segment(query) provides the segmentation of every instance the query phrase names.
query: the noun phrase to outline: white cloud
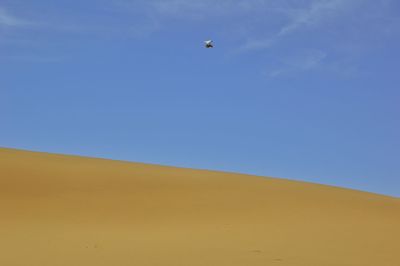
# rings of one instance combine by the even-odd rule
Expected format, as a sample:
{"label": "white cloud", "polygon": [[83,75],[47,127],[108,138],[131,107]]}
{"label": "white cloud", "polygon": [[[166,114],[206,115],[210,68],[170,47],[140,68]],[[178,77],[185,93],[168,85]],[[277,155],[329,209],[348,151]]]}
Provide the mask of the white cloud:
{"label": "white cloud", "polygon": [[51,56],[47,55],[31,54],[7,54],[9,55],[2,56],[2,60],[4,61],[11,60],[9,61],[25,62],[46,63],[56,63],[64,61],[68,59],[64,56]]}
{"label": "white cloud", "polygon": [[271,1],[265,0],[222,0],[218,1],[212,0],[195,1],[181,0],[165,0],[161,1],[147,1],[148,5],[152,8],[159,14],[167,16],[176,16],[198,18],[205,18],[217,15],[229,15],[247,12],[252,11],[257,8],[264,6]]}
{"label": "white cloud", "polygon": [[239,53],[241,51],[245,51],[256,50],[265,49],[270,47],[273,45],[274,41],[273,39],[267,39],[263,40],[251,39],[253,40],[248,40],[245,44],[238,49]]}
{"label": "white cloud", "polygon": [[[231,44],[237,45],[227,52],[228,57],[254,52],[261,56],[263,51],[266,58],[266,72],[269,77],[276,77],[305,72],[322,70],[339,72],[342,57],[351,57],[340,52],[338,47],[353,42],[348,38],[353,36],[352,32],[364,36],[366,31],[359,27],[364,26],[362,17],[366,15],[367,10],[378,10],[383,5],[380,0],[375,1],[371,0],[259,0],[204,0],[200,1],[188,0],[115,0],[129,6],[131,10],[136,10],[137,14],[146,14],[148,21],[156,22],[157,28],[149,27],[153,32],[165,30],[167,24],[170,20],[179,21],[183,23],[203,23],[208,27],[212,25],[211,29],[227,46]],[[349,69],[354,72],[355,67],[350,67],[352,61],[348,60],[343,69]],[[335,40],[335,35],[344,39]],[[394,0],[382,0],[391,2]],[[357,19],[360,15],[362,19]],[[144,31],[148,30],[144,26]]]}
{"label": "white cloud", "polygon": [[248,13],[255,16],[254,12],[264,11],[268,12],[269,9],[273,8],[273,4],[280,0],[203,0],[199,1],[191,0],[148,0],[144,1],[138,0],[114,0],[112,3],[116,6],[121,8],[126,11],[136,12],[135,14],[147,15],[160,20],[176,19],[185,20],[203,20],[216,19],[219,21],[225,18],[231,19],[238,16]]}
{"label": "white cloud", "polygon": [[301,60],[300,64],[297,66],[304,70],[308,70],[313,69],[319,66],[323,60],[327,57],[327,54],[325,52],[319,51],[312,51]]}
{"label": "white cloud", "polygon": [[[270,76],[277,76],[298,71],[307,71],[323,67],[327,70],[326,64],[332,64],[342,58],[355,57],[355,53],[362,53],[362,47],[372,47],[371,41],[385,39],[381,37],[383,32],[391,36],[398,31],[399,20],[395,14],[388,18],[393,5],[389,5],[395,0],[236,0],[116,0],[107,1],[88,0],[89,13],[76,8],[76,13],[64,12],[61,5],[55,8],[45,16],[41,16],[33,3],[29,14],[36,14],[35,24],[15,16],[7,9],[0,7],[0,29],[24,28],[45,30],[49,32],[56,31],[64,31],[72,33],[91,33],[99,38],[119,36],[141,37],[184,25],[185,30],[193,28],[203,34],[210,34],[228,49],[227,54],[237,56],[237,54],[253,51],[261,56],[265,54],[271,67]],[[10,30],[12,37],[21,38],[21,34],[15,34]],[[356,52],[345,52],[354,46]],[[329,54],[330,61],[325,61]],[[89,8],[94,4],[93,10]],[[315,49],[309,53],[304,52]],[[277,61],[281,64],[271,63]]]}
{"label": "white cloud", "polygon": [[277,35],[282,36],[294,31],[302,27],[312,25],[317,26],[330,16],[334,15],[347,5],[353,1],[350,0],[319,0],[311,3],[311,4],[308,8],[297,10],[289,10],[291,14],[291,18],[290,22],[281,29]]}
{"label": "white cloud", "polygon": [[282,38],[287,35],[308,26],[312,26],[317,27],[322,25],[328,19],[334,17],[341,11],[351,7],[351,4],[359,0],[314,0],[309,3],[308,7],[291,7],[290,5],[285,8],[278,9],[280,13],[285,15],[288,19],[288,20],[276,33],[264,38],[249,38],[237,51],[244,51],[259,50],[271,47]]}
{"label": "white cloud", "polygon": [[11,15],[7,12],[4,8],[0,7],[0,28],[1,26],[6,27],[14,27],[25,26],[29,24],[27,21],[21,19]]}
{"label": "white cloud", "polygon": [[[178,22],[184,25],[191,23],[197,24],[202,23],[208,26],[213,25],[209,31],[222,33],[229,30],[234,33],[230,35],[240,35],[237,31],[239,26],[248,27],[248,18],[255,16],[262,10],[268,11],[269,2],[270,3],[278,0],[203,0],[201,1],[187,0],[114,0],[112,2],[113,7],[113,11],[118,11],[126,15],[132,16],[131,24],[127,25],[131,34],[135,36],[148,35],[148,34],[168,29],[166,25],[170,22]],[[108,4],[105,8],[111,8]]]}
{"label": "white cloud", "polygon": [[[154,27],[146,27],[146,21],[154,25],[155,23],[159,25],[158,30],[162,30],[166,21],[171,20],[180,20],[184,23],[192,21],[197,21],[206,22],[215,21],[217,26],[228,28],[253,28],[253,34],[251,30],[245,34],[240,33],[241,37],[247,40],[239,50],[243,51],[256,50],[268,48],[280,38],[306,26],[317,26],[323,23],[326,19],[357,2],[363,0],[306,0],[299,2],[288,0],[204,0],[200,1],[188,0],[113,0],[113,5],[118,7],[125,12],[132,12],[139,17],[144,18],[145,23],[137,23],[138,27],[154,29]],[[254,31],[258,33],[261,31],[265,31],[267,36],[255,37]],[[276,21],[280,21],[280,29],[279,26]],[[272,27],[276,28],[272,31]]]}
{"label": "white cloud", "polygon": [[267,70],[267,77],[274,78],[279,76],[291,74],[299,72],[305,72],[314,70],[318,70],[322,65],[323,61],[327,58],[328,54],[325,52],[318,50],[312,50],[314,51],[309,51],[300,55],[297,55],[290,57],[285,58],[281,63],[279,67],[273,69]]}

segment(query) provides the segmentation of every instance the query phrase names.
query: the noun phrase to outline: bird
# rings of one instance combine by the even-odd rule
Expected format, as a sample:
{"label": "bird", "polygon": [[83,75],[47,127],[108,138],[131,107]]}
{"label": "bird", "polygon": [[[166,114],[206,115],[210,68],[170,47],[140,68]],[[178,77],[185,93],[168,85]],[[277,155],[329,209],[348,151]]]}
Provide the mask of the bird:
{"label": "bird", "polygon": [[206,40],[208,41],[204,41],[205,45],[205,48],[213,48],[214,46],[213,45],[213,41],[211,40]]}

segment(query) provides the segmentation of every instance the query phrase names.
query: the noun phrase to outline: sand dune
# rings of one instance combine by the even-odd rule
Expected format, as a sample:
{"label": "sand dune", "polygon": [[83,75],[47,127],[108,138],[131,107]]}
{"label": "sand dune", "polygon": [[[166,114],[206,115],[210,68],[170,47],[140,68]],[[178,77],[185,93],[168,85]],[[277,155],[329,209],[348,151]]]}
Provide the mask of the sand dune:
{"label": "sand dune", "polygon": [[179,266],[264,266],[268,265],[325,266],[337,265],[382,266],[400,266],[400,199],[345,189],[300,182],[238,174],[186,169],[134,163],[4,149],[0,149],[0,265],[9,266],[123,266],[127,265],[150,266],[168,265]]}

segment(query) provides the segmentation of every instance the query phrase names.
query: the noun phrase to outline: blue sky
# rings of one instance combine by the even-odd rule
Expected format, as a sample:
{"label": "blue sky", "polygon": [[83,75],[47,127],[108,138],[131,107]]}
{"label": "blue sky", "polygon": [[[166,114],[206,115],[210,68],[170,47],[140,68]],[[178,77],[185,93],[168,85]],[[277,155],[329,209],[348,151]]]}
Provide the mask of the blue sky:
{"label": "blue sky", "polygon": [[[195,168],[220,170],[294,179],[352,188],[400,197],[400,74],[400,2],[393,0],[207,0],[200,1],[182,0],[145,1],[125,0],[49,1],[3,0],[0,4],[0,146],[42,151],[100,157]],[[215,49],[203,49],[203,41],[210,38],[215,41]]]}

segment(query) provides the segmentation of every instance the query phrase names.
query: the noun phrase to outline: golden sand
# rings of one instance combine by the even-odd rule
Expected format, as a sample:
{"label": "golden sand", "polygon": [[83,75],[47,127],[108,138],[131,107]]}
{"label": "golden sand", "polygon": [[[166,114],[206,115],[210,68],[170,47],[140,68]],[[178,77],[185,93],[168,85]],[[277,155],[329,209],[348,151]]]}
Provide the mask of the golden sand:
{"label": "golden sand", "polygon": [[264,266],[271,265],[290,266],[336,266],[340,265],[375,266],[400,266],[400,199],[358,191],[307,183],[239,174],[187,169],[107,160],[5,149],[0,149],[0,266],[123,266]]}

